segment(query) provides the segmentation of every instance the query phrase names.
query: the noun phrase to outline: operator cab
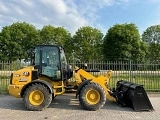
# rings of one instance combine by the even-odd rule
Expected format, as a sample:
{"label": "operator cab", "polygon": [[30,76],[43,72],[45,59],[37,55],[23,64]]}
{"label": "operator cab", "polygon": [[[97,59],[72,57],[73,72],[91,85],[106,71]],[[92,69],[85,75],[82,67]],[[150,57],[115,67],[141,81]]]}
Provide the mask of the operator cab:
{"label": "operator cab", "polygon": [[36,70],[37,68],[40,76],[44,76],[48,77],[52,80],[54,81],[61,80],[65,80],[70,78],[71,76],[72,78],[72,71],[68,66],[65,55],[63,48],[58,46],[52,45],[37,45],[35,48],[35,50],[33,60],[34,61],[33,63],[35,67]]}

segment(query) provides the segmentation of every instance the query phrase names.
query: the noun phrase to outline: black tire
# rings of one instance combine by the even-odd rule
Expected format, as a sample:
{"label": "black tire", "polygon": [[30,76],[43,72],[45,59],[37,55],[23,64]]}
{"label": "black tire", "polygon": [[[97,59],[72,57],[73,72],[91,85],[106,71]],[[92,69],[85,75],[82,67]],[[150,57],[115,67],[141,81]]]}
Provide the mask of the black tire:
{"label": "black tire", "polygon": [[25,107],[29,110],[36,111],[40,111],[48,107],[50,104],[52,100],[52,95],[47,88],[47,87],[44,86],[44,85],[36,83],[37,84],[32,84],[32,85],[28,87],[24,93],[23,98],[25,105]]}
{"label": "black tire", "polygon": [[54,96],[54,94],[52,94],[52,100],[54,100],[57,96],[58,95]]}
{"label": "black tire", "polygon": [[[80,103],[85,109],[93,111],[97,110],[103,107],[106,101],[106,95],[104,89],[98,84],[94,83],[90,83],[86,85],[81,89],[79,96],[79,99]],[[95,97],[96,95],[98,97]],[[94,97],[92,97],[93,95]]]}

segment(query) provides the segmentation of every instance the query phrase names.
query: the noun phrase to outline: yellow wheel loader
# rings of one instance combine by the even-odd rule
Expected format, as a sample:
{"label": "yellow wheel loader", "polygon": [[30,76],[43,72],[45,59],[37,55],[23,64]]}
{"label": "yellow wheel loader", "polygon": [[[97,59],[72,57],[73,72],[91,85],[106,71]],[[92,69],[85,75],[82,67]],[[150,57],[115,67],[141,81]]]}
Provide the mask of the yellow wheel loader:
{"label": "yellow wheel loader", "polygon": [[69,80],[73,75],[73,71],[67,63],[64,51],[62,47],[51,45],[37,45],[31,55],[31,61],[32,65],[16,71],[11,74],[10,84],[8,87],[9,93],[15,97],[19,98],[23,98],[24,104],[28,110],[37,111],[43,110],[43,109],[48,107],[53,99],[58,95],[62,95],[69,87],[67,86],[73,86],[76,90],[76,97],[78,97],[81,105],[88,110],[97,110],[103,107],[106,102],[106,100],[113,101],[123,106],[128,106],[133,108],[137,111],[148,110],[153,110],[153,108],[143,87],[143,86],[121,80],[117,82],[117,88],[111,90],[107,87],[112,71],[108,71],[105,76],[99,75],[101,76],[95,77],[89,73],[95,71],[92,70],[83,69],[79,67],[75,67],[75,81],[69,82]]}

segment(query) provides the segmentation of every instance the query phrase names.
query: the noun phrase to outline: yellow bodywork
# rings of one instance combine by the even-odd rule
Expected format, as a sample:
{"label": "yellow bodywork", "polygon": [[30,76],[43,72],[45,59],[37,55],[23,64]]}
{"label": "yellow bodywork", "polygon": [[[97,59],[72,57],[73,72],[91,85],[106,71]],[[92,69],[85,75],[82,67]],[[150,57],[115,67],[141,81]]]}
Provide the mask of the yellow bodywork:
{"label": "yellow bodywork", "polygon": [[15,97],[17,98],[21,98],[21,94],[20,96],[21,92],[21,91],[24,85],[10,85],[8,86],[9,94],[10,94]]}
{"label": "yellow bodywork", "polygon": [[30,82],[31,82],[32,72],[34,69],[34,67],[32,66],[30,66],[16,71],[15,72],[14,71],[11,79],[12,79],[11,81],[13,82],[8,86],[9,92],[10,94],[18,98],[22,97],[21,96],[20,93],[21,95],[21,91],[23,87],[23,86]]}

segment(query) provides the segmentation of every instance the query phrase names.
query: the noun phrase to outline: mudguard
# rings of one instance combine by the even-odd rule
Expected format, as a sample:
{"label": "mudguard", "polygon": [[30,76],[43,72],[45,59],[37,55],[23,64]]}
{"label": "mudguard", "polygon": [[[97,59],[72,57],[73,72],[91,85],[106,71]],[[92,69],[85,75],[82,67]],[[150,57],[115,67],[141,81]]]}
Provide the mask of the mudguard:
{"label": "mudguard", "polygon": [[31,82],[30,82],[24,86],[23,87],[21,91],[21,97],[22,97],[26,88],[30,85],[36,83],[40,83],[48,87],[49,89],[49,91],[52,95],[53,91],[52,87],[50,83],[44,80],[35,80]]}
{"label": "mudguard", "polygon": [[84,80],[78,87],[76,93],[76,99],[79,94],[83,86],[84,86],[90,82],[92,80]]}

